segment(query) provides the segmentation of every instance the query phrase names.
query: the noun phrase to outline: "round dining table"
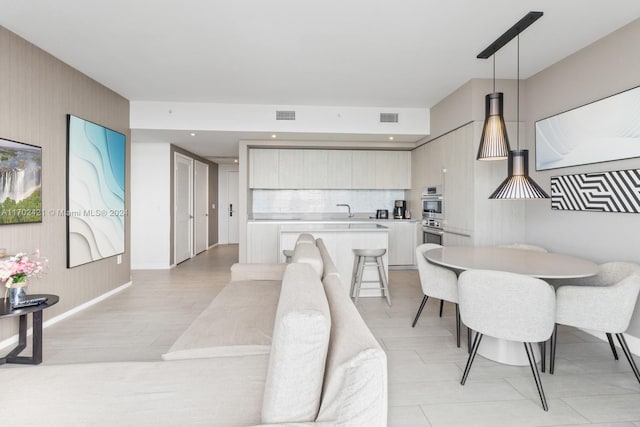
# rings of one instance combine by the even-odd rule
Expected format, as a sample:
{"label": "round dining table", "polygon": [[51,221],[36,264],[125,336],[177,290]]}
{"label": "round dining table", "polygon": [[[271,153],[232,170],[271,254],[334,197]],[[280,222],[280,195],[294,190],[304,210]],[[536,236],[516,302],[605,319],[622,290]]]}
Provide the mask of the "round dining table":
{"label": "round dining table", "polygon": [[[459,274],[463,271],[472,269],[505,271],[543,279],[564,279],[589,277],[598,273],[599,269],[598,265],[590,261],[567,255],[529,250],[501,247],[463,247],[449,246],[429,250],[423,256],[430,262],[452,270]],[[488,359],[507,364],[524,366],[529,364],[522,343],[484,336],[477,353]],[[539,352],[535,355],[539,361]]]}

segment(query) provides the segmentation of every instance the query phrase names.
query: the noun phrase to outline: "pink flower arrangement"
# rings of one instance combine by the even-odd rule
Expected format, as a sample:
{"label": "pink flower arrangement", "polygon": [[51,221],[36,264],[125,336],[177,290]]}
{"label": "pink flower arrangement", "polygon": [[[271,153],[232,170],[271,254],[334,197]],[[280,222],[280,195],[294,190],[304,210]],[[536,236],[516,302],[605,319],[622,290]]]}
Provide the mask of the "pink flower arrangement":
{"label": "pink flower arrangement", "polygon": [[41,257],[37,250],[33,257],[29,257],[26,253],[19,253],[11,257],[6,261],[0,263],[0,281],[4,282],[7,288],[24,286],[27,278],[32,277],[41,277],[49,261],[45,258]]}

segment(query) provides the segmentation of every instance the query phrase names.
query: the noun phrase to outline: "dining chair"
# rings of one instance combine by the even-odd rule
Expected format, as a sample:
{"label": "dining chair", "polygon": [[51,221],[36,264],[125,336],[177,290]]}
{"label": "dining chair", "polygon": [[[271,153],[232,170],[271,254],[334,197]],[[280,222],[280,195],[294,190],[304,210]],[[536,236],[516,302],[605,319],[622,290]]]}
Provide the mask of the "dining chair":
{"label": "dining chair", "polygon": [[483,336],[487,335],[500,339],[523,342],[544,411],[548,411],[548,407],[533,350],[532,343],[539,343],[547,341],[554,330],[556,302],[553,287],[540,279],[508,272],[485,270],[468,270],[460,274],[458,280],[459,302],[462,321],[470,328],[476,331],[471,351],[460,384],[465,384]]}
{"label": "dining chair", "polygon": [[540,252],[548,252],[548,250],[540,246],[523,243],[509,243],[511,244],[506,244],[500,245],[497,247],[507,248],[518,249],[535,251]]}
{"label": "dining chair", "polygon": [[[599,270],[597,274],[593,276],[583,278],[563,279],[557,279],[549,282],[557,289],[561,286],[571,285],[578,286],[610,286],[615,284],[634,273],[640,273],[640,265],[632,262],[608,262],[599,265]],[[611,332],[606,332],[606,336],[613,354],[615,361],[619,359]]]}
{"label": "dining chair", "polygon": [[557,302],[556,315],[556,323],[551,341],[550,367],[549,372],[554,373],[557,342],[557,324],[571,326],[606,333],[616,361],[618,359],[612,337],[615,334],[636,378],[640,383],[640,373],[629,349],[623,334],[627,329],[634,311],[640,288],[640,273],[634,273],[609,286],[582,286],[566,285],[558,287],[556,291]]}
{"label": "dining chair", "polygon": [[456,341],[457,347],[460,347],[460,312],[458,304],[458,280],[455,272],[446,268],[438,266],[427,261],[424,255],[425,252],[442,247],[441,245],[427,243],[421,245],[416,248],[416,257],[418,268],[421,287],[424,295],[411,327],[415,327],[429,297],[437,298],[443,301],[447,301],[455,304],[456,312]]}

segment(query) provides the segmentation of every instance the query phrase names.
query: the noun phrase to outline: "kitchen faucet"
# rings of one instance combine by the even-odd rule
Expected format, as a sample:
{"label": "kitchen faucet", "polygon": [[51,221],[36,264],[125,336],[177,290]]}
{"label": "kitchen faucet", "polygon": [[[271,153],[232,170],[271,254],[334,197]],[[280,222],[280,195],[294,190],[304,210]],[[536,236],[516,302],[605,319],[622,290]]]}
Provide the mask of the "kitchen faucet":
{"label": "kitchen faucet", "polygon": [[353,217],[353,214],[351,213],[351,209],[349,204],[337,204],[335,205],[339,207],[342,206],[347,207],[348,211],[348,216],[349,218]]}

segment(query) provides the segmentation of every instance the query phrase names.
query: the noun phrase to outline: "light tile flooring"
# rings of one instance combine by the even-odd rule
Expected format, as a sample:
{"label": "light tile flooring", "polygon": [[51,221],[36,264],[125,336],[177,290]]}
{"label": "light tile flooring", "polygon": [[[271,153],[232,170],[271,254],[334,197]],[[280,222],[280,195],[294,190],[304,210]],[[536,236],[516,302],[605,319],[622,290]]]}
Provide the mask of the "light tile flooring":
{"label": "light tile flooring", "polygon": [[[549,412],[542,411],[529,367],[508,366],[492,362],[478,356],[465,386],[458,384],[468,356],[464,340],[461,350],[455,347],[454,306],[445,303],[444,317],[438,318],[438,302],[430,299],[415,329],[410,326],[422,296],[416,270],[390,271],[390,288],[394,304],[390,308],[382,298],[362,298],[358,307],[364,319],[387,352],[389,361],[389,423],[391,427],[416,426],[563,426],[571,425],[614,426],[640,426],[640,388],[625,359],[615,362],[606,343],[573,328],[562,328],[560,332],[555,375],[541,374],[549,405]],[[45,329],[44,364],[132,360],[157,360],[230,279],[229,267],[237,258],[237,246],[229,245],[216,247],[171,270],[133,272],[133,285],[119,294]],[[30,368],[4,365],[0,369],[23,369],[28,376]],[[13,385],[2,383],[5,390]]]}

